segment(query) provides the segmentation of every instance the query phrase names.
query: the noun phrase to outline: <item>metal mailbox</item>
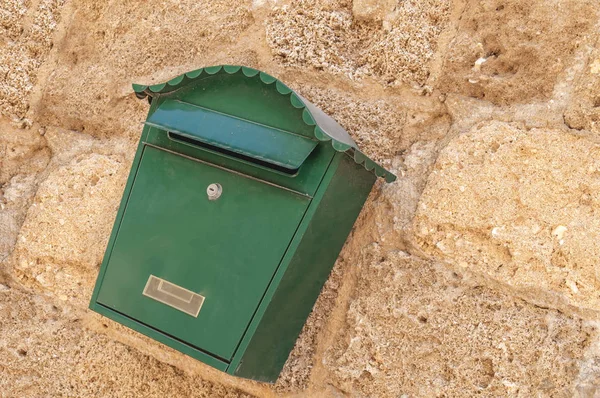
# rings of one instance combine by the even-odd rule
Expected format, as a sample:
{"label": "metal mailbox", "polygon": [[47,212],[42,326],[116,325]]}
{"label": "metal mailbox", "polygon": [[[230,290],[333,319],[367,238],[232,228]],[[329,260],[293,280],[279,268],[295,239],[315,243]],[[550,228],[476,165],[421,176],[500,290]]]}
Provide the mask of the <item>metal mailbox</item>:
{"label": "metal mailbox", "polygon": [[148,98],[151,105],[90,304],[91,309],[216,368],[236,376],[270,382],[276,380],[377,177],[393,182],[396,177],[364,155],[340,125],[274,77],[251,68],[230,65],[202,68],[177,77],[165,83],[149,86],[133,85],[138,98]]}

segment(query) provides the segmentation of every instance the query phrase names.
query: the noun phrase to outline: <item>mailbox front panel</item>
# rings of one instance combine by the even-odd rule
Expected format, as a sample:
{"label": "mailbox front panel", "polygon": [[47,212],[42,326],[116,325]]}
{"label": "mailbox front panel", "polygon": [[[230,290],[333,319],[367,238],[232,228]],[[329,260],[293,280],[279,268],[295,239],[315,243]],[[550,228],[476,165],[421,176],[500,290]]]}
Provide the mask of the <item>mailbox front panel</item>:
{"label": "mailbox front panel", "polygon": [[155,148],[146,145],[97,297],[98,303],[226,361],[231,359],[310,202],[309,198],[267,183]]}

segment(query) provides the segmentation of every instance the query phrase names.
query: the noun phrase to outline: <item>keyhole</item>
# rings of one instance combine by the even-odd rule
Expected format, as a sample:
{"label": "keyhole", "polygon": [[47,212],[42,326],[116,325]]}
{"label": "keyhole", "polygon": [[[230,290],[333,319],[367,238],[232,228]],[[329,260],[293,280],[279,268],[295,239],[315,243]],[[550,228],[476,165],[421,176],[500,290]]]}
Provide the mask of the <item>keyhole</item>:
{"label": "keyhole", "polygon": [[215,200],[219,198],[221,196],[222,192],[222,187],[220,184],[216,183],[212,183],[207,187],[207,191],[208,199],[211,200]]}

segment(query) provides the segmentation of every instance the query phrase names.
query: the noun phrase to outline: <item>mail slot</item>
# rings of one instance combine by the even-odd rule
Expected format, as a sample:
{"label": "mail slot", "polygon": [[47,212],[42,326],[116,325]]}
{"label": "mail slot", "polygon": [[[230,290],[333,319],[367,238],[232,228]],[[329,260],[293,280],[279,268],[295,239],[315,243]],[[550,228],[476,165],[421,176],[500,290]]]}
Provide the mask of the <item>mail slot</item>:
{"label": "mail slot", "polygon": [[89,307],[97,312],[229,374],[272,383],[277,378],[377,177],[393,182],[396,177],[364,155],[340,125],[274,77],[251,68],[227,65],[203,68],[184,74],[160,85],[133,85],[137,97],[149,99],[150,108]]}

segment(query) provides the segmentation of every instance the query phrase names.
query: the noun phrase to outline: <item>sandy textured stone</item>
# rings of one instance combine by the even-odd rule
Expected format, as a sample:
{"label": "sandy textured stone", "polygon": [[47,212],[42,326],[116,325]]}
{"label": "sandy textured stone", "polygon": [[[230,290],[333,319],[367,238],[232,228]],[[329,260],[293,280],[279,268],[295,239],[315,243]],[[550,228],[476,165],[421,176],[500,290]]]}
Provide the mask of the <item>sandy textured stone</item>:
{"label": "sandy textured stone", "polygon": [[22,130],[14,128],[10,126],[0,124],[0,185],[7,183],[10,179],[19,174],[27,175],[36,173],[42,170],[47,164],[50,157],[50,153],[45,140],[39,133],[31,130]]}
{"label": "sandy textured stone", "polygon": [[600,145],[585,138],[574,136],[563,131],[539,130],[525,131],[511,125],[497,122],[481,126],[452,140],[440,155],[421,198],[414,223],[416,239],[426,253],[460,267],[471,269],[507,284],[545,297],[542,292],[548,292],[546,300],[562,298],[572,305],[600,311],[600,294],[598,289],[600,270],[597,260],[600,254]]}
{"label": "sandy textured stone", "polygon": [[19,236],[13,259],[14,268],[20,280],[27,285],[36,287],[47,293],[52,293],[64,300],[70,300],[85,306],[90,297],[98,267],[102,258],[126,180],[127,170],[122,158],[92,153],[77,156],[69,163],[54,170],[40,186],[28,214]]}
{"label": "sandy textured stone", "polygon": [[381,22],[393,12],[396,6],[397,1],[393,0],[352,0],[352,13],[354,17],[359,20],[372,21],[376,21]]}
{"label": "sandy textured stone", "polygon": [[461,95],[449,94],[445,96],[444,104],[449,115],[453,121],[450,135],[455,134],[462,133],[469,130],[474,126],[483,122],[496,121],[501,121],[511,123],[517,123],[527,129],[538,128],[544,129],[549,128],[564,128],[564,122],[563,113],[566,104],[562,101],[537,102],[524,104],[513,104],[509,106],[498,106],[488,101],[484,101]]}
{"label": "sandy textured stone", "polygon": [[150,84],[164,81],[178,74],[203,66],[211,65],[216,60],[207,58],[207,48],[211,45],[216,47],[234,44],[239,36],[253,21],[248,2],[232,1],[201,2],[191,1],[160,1],[136,3],[86,1],[77,4],[73,22],[69,26],[58,59],[58,64],[50,76],[42,97],[39,122],[63,127],[101,136],[127,133],[138,136],[141,123],[147,111],[147,103],[137,100],[132,94],[131,83],[140,82]]}
{"label": "sandy textured stone", "polygon": [[[457,33],[447,45],[442,73],[438,86],[443,92],[458,93],[502,104],[550,99],[558,78],[573,60],[573,54],[592,36],[598,17],[598,9],[594,0],[538,0],[532,1],[510,0],[466,0],[463,6],[464,10],[458,22]],[[552,23],[547,23],[550,14]]]}
{"label": "sandy textured stone", "polygon": [[384,252],[375,245],[365,250],[358,282],[349,306],[346,325],[335,345],[328,350],[324,365],[335,378],[334,385],[349,396],[369,396],[392,397],[404,396],[427,397],[436,396],[459,397],[480,395],[538,397],[573,396],[580,363],[596,331],[579,320],[556,311],[543,309],[477,284],[458,273],[421,260],[399,251]]}
{"label": "sandy textured stone", "polygon": [[392,159],[418,141],[435,142],[444,137],[450,127],[450,120],[443,107],[437,102],[425,97],[393,98],[396,100],[361,98],[358,93],[354,98],[349,98],[348,94],[336,89],[324,89],[312,87],[300,87],[301,93],[314,104],[330,115],[344,127],[356,142],[363,152],[378,162],[389,166]]}
{"label": "sandy textured stone", "polygon": [[79,316],[66,308],[40,297],[30,296],[16,289],[0,284],[0,397],[39,397],[44,396],[99,397],[250,397],[241,391],[214,384],[148,357],[131,348],[83,328]]}
{"label": "sandy textured stone", "polygon": [[[437,47],[437,38],[446,25],[449,12],[449,2],[445,0],[413,1],[404,1],[396,4],[389,13],[382,12],[379,5],[374,9],[375,2],[358,2],[354,4],[354,11],[359,17],[358,21],[353,18],[353,4],[345,0],[320,2],[301,0],[274,10],[267,24],[267,40],[275,57],[284,65],[306,66],[356,78],[370,75],[387,84],[393,85],[404,83],[423,85],[429,76],[428,65]],[[381,19],[375,15],[385,15],[383,22],[374,24],[363,19]]]}
{"label": "sandy textured stone", "polygon": [[350,99],[338,90],[327,90],[303,87],[302,95],[338,121],[348,132],[363,152],[372,157],[379,162],[385,162],[392,158],[401,149],[401,143],[403,136],[403,129],[406,123],[407,113],[405,108],[399,107],[394,104],[383,100],[357,99]]}
{"label": "sandy textured stone", "polygon": [[[590,345],[584,356],[583,360],[579,368],[579,374],[576,380],[576,391],[579,397],[597,397],[600,393],[600,339],[597,335]],[[598,328],[598,322],[591,322],[590,324]]]}
{"label": "sandy textured stone", "polygon": [[581,130],[582,129],[590,130],[599,135],[600,133],[600,42],[598,42],[595,49],[591,54],[583,74],[576,85],[573,98],[565,112],[565,122],[572,128]]}
{"label": "sandy textured stone", "polygon": [[382,248],[406,250],[412,246],[410,239],[412,228],[412,223],[422,191],[425,187],[428,175],[437,157],[438,149],[435,142],[417,142],[404,153],[401,159],[396,159],[391,165],[398,178],[395,183],[381,186],[381,194],[377,196],[376,201],[372,206],[373,225],[368,228],[372,234],[370,242],[377,241]]}
{"label": "sandy textured stone", "polygon": [[29,107],[29,95],[37,81],[37,73],[39,68],[46,59],[54,44],[52,36],[60,19],[64,0],[42,0],[33,2],[26,0],[5,0],[0,3],[0,76],[4,77],[0,81],[0,115],[20,119],[24,117]]}
{"label": "sandy textured stone", "polygon": [[0,124],[0,263],[8,256],[14,246],[18,233],[23,222],[28,208],[37,188],[37,176],[48,164],[50,157],[50,152],[43,137],[36,132],[16,129],[9,126]]}
{"label": "sandy textured stone", "polygon": [[30,202],[35,193],[36,183],[34,175],[19,175],[14,177],[0,188],[0,263],[11,253],[14,246]]}

